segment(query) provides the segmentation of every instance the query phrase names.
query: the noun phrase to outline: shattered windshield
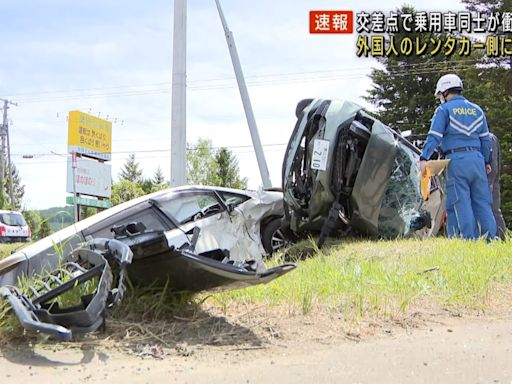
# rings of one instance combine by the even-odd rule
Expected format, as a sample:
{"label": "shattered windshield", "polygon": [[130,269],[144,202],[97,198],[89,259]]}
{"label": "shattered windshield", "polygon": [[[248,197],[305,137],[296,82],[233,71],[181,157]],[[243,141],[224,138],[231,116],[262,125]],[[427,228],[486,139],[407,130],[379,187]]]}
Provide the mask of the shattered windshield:
{"label": "shattered windshield", "polygon": [[419,190],[419,177],[418,156],[409,148],[402,144],[398,144],[398,149],[395,157],[393,169],[386,189],[379,216],[379,232],[382,237],[395,237],[409,232],[412,220],[418,216],[422,203],[422,199]]}

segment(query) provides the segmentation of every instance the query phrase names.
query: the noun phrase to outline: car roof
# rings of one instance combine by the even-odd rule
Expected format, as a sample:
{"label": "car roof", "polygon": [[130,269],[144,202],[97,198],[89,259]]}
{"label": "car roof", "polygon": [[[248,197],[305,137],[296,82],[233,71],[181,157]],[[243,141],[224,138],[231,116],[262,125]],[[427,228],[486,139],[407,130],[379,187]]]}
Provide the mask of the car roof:
{"label": "car roof", "polygon": [[182,186],[168,189],[170,190],[168,191],[176,192],[194,190],[220,191],[227,192],[242,194],[246,195],[252,193],[250,192],[254,193],[256,191],[248,190],[244,190],[232,188],[216,186],[193,185],[189,185],[185,186]]}
{"label": "car roof", "polygon": [[13,214],[17,214],[22,215],[22,213],[18,211],[6,210],[0,210],[0,214],[10,213]]}
{"label": "car roof", "polygon": [[97,214],[73,224],[76,231],[80,231],[95,223],[105,219],[128,208],[152,199],[158,200],[163,197],[171,197],[180,194],[181,192],[196,191],[221,191],[242,194],[247,196],[254,197],[256,193],[255,191],[234,189],[230,188],[209,186],[193,185],[189,185],[166,189],[142,196],[136,198],[120,204],[98,213]]}

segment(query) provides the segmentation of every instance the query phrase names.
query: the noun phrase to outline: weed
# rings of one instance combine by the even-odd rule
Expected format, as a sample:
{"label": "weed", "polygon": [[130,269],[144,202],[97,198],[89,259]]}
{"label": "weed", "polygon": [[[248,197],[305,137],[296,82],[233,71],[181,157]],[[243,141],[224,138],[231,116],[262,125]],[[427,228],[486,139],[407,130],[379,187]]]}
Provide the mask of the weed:
{"label": "weed", "polygon": [[[317,307],[339,311],[345,319],[358,320],[369,316],[392,317],[399,316],[413,306],[426,301],[438,306],[481,310],[491,301],[500,300],[498,287],[512,286],[512,249],[510,240],[488,244],[483,241],[448,240],[442,237],[427,240],[407,239],[387,241],[367,241],[355,240],[317,250],[315,257],[297,261],[299,269],[267,285],[251,287],[240,291],[221,293],[213,295],[215,303],[223,302],[224,311],[230,303],[266,303],[270,305],[287,305],[306,315]],[[312,247],[312,243],[304,242],[303,247]],[[301,254],[300,250],[295,249],[296,254]]]}

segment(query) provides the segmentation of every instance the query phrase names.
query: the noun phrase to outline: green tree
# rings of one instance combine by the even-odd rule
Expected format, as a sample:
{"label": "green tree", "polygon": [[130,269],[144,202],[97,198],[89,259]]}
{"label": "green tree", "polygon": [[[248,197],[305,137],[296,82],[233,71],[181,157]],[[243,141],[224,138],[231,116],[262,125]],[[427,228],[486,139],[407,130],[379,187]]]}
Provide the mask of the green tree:
{"label": "green tree", "polygon": [[148,194],[153,192],[154,185],[152,179],[147,179],[145,178],[140,182],[136,184],[144,191],[144,194]]}
{"label": "green tree", "polygon": [[[377,59],[385,68],[372,70],[371,77],[373,84],[366,99],[376,107],[378,116],[382,121],[392,126],[413,130],[413,138],[425,139],[430,126],[430,120],[438,102],[432,95],[439,77],[447,73],[456,73],[464,80],[464,96],[483,107],[485,111],[490,128],[500,140],[502,157],[502,208],[506,222],[512,224],[512,134],[510,128],[512,124],[512,75],[510,63],[505,60],[485,57],[480,53],[473,53],[469,58],[456,55],[449,57],[431,57],[428,52],[422,55],[406,57],[385,57]],[[510,9],[510,0],[494,1],[465,0],[464,2],[472,9],[477,9],[488,13]],[[406,36],[402,32],[394,34],[396,46]],[[417,36],[423,42],[437,35],[422,34]],[[402,12],[415,12],[409,8],[402,8]],[[406,34],[415,40],[415,34]]]}
{"label": "green tree", "polygon": [[153,179],[153,184],[157,185],[162,184],[168,184],[165,179],[165,177],[162,168],[159,166],[158,166],[154,174]]}
{"label": "green tree", "polygon": [[[6,162],[5,164],[4,173],[4,182],[3,195],[0,200],[2,204],[2,208],[8,208],[16,210],[20,210],[22,206],[22,201],[24,196],[25,188],[21,181],[21,178],[17,169],[14,163],[11,163],[11,176],[9,176],[9,170]],[[10,197],[10,180],[12,177],[13,189],[13,194],[14,204],[11,204]]]}
{"label": "green tree", "polygon": [[124,202],[128,201],[137,197],[145,195],[145,193],[141,186],[131,181],[124,179],[122,179],[116,183],[112,186],[112,190],[111,201],[113,205],[117,205]]}
{"label": "green tree", "polygon": [[41,221],[39,229],[37,233],[37,239],[41,239],[50,235],[52,232],[51,228],[47,219],[45,219]]}
{"label": "green tree", "polygon": [[48,219],[48,222],[52,230],[59,230],[67,226],[72,224],[74,220],[73,213],[73,206],[66,206],[64,207],[53,207],[46,209],[37,211],[40,215],[42,219]]}
{"label": "green tree", "polygon": [[28,211],[23,211],[23,215],[33,235],[33,237],[36,236],[39,231],[42,220],[41,216],[38,211],[30,210],[26,210]]}
{"label": "green tree", "polygon": [[151,180],[152,187],[150,192],[154,192],[168,188],[169,188],[169,182],[166,181],[165,178],[164,174],[160,166],[158,166]]}
{"label": "green tree", "polygon": [[192,184],[220,186],[242,189],[247,188],[247,178],[240,178],[238,161],[235,157],[227,148],[221,148],[216,151],[212,148],[212,144],[210,140],[206,139],[199,139],[194,148],[189,150],[187,154],[187,180],[188,184]]}
{"label": "green tree", "polygon": [[[373,69],[370,75],[373,84],[365,99],[376,107],[379,119],[390,126],[404,130],[411,129],[417,138],[424,138],[429,129],[431,117],[438,103],[433,94],[438,79],[440,75],[455,71],[456,66],[463,67],[473,66],[475,59],[453,55],[450,61],[444,54],[432,55],[428,48],[420,55],[413,54],[408,56],[401,55],[397,56],[393,55],[380,57],[376,59],[384,68],[380,69]],[[420,44],[429,44],[431,39],[443,39],[442,35],[431,33],[401,32],[386,35],[388,43],[393,37],[395,47],[399,47],[402,41],[406,38],[416,42],[416,38]],[[415,10],[407,5],[396,11],[398,14],[409,13],[415,14]]]}
{"label": "green tree", "polygon": [[187,184],[212,185],[218,185],[217,176],[218,165],[215,159],[215,155],[213,150],[211,141],[206,139],[199,139],[196,145],[187,152]]}
{"label": "green tree", "polygon": [[5,188],[5,180],[1,180],[3,181],[0,181],[0,209],[4,209],[9,208],[8,204],[8,200],[6,199]]}
{"label": "green tree", "polygon": [[219,186],[241,189],[247,188],[247,178],[241,178],[239,174],[239,170],[238,161],[233,155],[231,151],[226,148],[220,148],[220,150],[216,153],[215,158],[217,165],[217,174],[216,180]]}
{"label": "green tree", "polygon": [[98,208],[94,207],[84,206],[80,206],[80,220],[83,220],[94,215],[98,213]]}
{"label": "green tree", "polygon": [[129,155],[127,160],[123,166],[119,174],[119,178],[122,180],[127,180],[134,183],[140,183],[143,181],[142,177],[143,171],[139,164],[136,160],[134,153]]}

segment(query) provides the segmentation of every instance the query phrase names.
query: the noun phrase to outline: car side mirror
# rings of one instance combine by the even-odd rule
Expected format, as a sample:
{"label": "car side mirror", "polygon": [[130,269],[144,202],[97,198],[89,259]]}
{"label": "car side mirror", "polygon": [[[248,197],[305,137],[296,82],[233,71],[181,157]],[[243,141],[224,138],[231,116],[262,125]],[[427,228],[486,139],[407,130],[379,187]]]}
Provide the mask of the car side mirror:
{"label": "car side mirror", "polygon": [[226,208],[227,206],[227,211],[230,215],[234,210],[236,205],[233,203],[227,203]]}

